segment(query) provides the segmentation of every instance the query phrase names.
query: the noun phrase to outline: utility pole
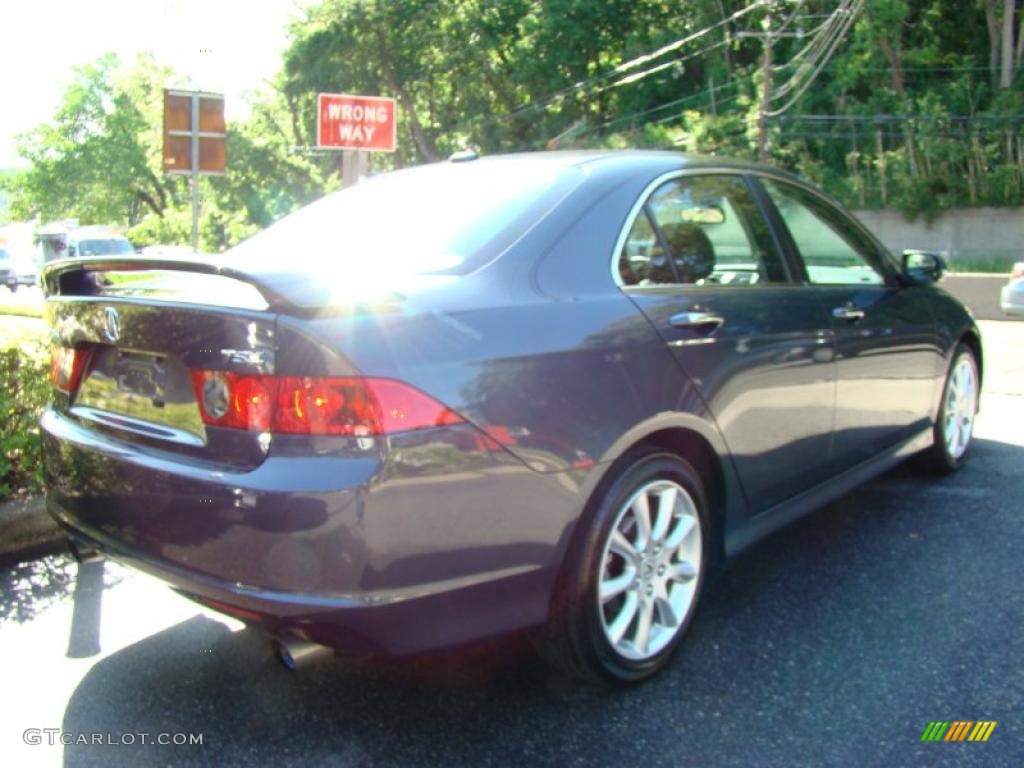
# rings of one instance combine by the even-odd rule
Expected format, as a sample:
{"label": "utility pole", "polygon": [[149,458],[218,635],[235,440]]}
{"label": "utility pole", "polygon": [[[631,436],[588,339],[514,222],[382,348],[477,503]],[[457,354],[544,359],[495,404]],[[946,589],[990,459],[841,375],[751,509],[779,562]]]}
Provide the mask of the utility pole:
{"label": "utility pole", "polygon": [[764,47],[763,51],[761,93],[757,122],[758,161],[765,163],[768,159],[768,126],[767,121],[773,84],[773,67],[772,3],[769,3],[763,26],[764,30]]}
{"label": "utility pole", "polygon": [[204,175],[223,175],[226,171],[226,126],[224,118],[224,97],[220,94],[191,91],[164,90],[163,141],[163,167],[166,174],[189,175],[192,214],[191,223],[191,245],[194,253],[198,251],[200,208],[200,177]]}
{"label": "utility pole", "polygon": [[357,184],[367,175],[369,162],[369,152],[358,150],[343,150],[341,154],[341,165],[342,183],[343,187],[347,187]]}
{"label": "utility pole", "polygon": [[199,186],[200,166],[200,93],[191,93],[191,156],[190,160],[191,170],[190,185],[192,218],[191,219],[191,245],[193,253],[198,253],[199,224],[200,210]]}

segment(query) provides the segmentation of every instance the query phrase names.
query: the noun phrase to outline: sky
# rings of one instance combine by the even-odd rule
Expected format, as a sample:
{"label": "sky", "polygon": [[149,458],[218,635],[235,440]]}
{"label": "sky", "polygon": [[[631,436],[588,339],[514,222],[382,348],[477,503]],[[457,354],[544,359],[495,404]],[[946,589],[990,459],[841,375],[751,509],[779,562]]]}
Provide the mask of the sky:
{"label": "sky", "polygon": [[246,96],[279,71],[289,20],[300,16],[312,0],[4,0],[0,5],[0,169],[27,165],[16,153],[16,135],[52,118],[73,75],[73,67],[92,61],[105,52],[115,52],[123,64],[131,63],[139,52],[151,51],[159,62],[192,79],[201,90],[224,93],[228,120],[246,117]]}

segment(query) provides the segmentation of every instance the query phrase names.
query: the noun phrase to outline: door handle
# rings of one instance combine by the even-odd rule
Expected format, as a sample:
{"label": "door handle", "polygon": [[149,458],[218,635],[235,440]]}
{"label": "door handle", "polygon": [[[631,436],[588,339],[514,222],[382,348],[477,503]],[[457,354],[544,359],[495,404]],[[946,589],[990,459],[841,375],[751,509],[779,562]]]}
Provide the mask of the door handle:
{"label": "door handle", "polygon": [[711,330],[716,329],[724,323],[724,318],[713,313],[697,311],[681,312],[673,316],[668,320],[673,327]]}
{"label": "door handle", "polygon": [[837,307],[832,310],[832,316],[837,319],[854,321],[863,319],[865,315],[864,311],[851,305],[846,305]]}

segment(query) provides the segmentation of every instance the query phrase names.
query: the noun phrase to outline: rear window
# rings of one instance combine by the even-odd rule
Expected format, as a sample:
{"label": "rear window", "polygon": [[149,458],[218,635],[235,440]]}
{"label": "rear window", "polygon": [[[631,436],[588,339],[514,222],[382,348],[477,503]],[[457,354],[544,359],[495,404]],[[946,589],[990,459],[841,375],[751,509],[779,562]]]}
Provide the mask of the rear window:
{"label": "rear window", "polygon": [[385,174],[328,196],[279,221],[226,254],[226,258],[249,271],[311,271],[342,276],[431,274],[458,275],[473,271],[499,255],[582,181],[583,171],[551,162],[523,159],[512,161],[443,163]]}

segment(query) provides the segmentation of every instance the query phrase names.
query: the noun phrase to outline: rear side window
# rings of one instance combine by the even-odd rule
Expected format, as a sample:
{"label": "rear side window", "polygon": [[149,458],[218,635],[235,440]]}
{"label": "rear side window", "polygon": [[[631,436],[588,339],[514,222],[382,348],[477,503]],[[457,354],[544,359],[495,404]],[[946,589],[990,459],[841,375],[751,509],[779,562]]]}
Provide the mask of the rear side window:
{"label": "rear side window", "polygon": [[650,195],[628,233],[618,260],[618,274],[623,285],[679,284],[705,286],[725,285],[742,286],[787,282],[787,273],[762,216],[742,179],[727,175],[686,176],[666,182]]}

